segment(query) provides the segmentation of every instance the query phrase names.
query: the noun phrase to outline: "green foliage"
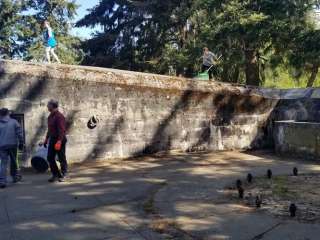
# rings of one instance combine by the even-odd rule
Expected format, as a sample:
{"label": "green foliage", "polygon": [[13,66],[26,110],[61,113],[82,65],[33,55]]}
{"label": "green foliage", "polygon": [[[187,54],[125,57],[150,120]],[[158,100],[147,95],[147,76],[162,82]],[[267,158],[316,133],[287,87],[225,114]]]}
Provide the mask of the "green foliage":
{"label": "green foliage", "polygon": [[173,55],[170,51],[174,48],[182,49],[184,47],[186,34],[185,27],[186,22],[191,12],[190,8],[192,1],[188,0],[180,1],[165,0],[161,1],[144,1],[102,0],[97,6],[92,9],[91,13],[78,22],[76,26],[82,26],[91,27],[100,26],[104,30],[96,34],[88,41],[84,45],[85,50],[89,53],[84,62],[86,64],[120,68],[143,71],[164,72],[164,67],[170,64],[163,64],[163,56]]}
{"label": "green foliage", "polygon": [[[250,0],[240,1],[238,0],[212,1],[198,0],[198,8],[207,10],[205,14],[208,20],[201,33],[204,42],[210,42],[211,46],[222,49],[227,57],[228,65],[238,65],[238,69],[243,69],[246,76],[246,84],[257,85],[263,83],[264,77],[265,62],[269,60],[266,56],[273,58],[276,57],[283,60],[284,54],[287,51],[293,35],[308,26],[307,17],[308,14],[313,8],[318,1],[295,1],[291,0],[279,1],[260,1]],[[238,56],[230,61],[230,57],[234,52]]]}
{"label": "green foliage", "polygon": [[[194,75],[199,69],[200,63],[196,60],[200,58],[202,46],[207,46],[223,57],[221,63],[216,67],[217,77],[222,81],[260,85],[268,81],[268,75],[266,71],[269,68],[275,69],[280,66],[293,66],[296,58],[294,54],[297,44],[301,39],[296,37],[308,29],[314,29],[308,20],[314,7],[319,5],[319,1],[313,0],[302,1],[288,0],[281,1],[257,0],[229,0],[213,1],[209,0],[157,1],[102,0],[95,8],[76,25],[90,27],[101,26],[102,31],[97,33],[84,44],[85,50],[89,53],[84,62],[85,64],[164,73],[168,73],[170,69],[174,68],[177,75],[182,73],[188,76]],[[301,66],[318,54],[316,50],[307,50],[307,46],[315,46],[312,42],[317,42],[314,38],[301,48],[298,53],[304,55],[300,60]],[[313,36],[309,32],[307,36]]]}
{"label": "green foliage", "polygon": [[24,23],[28,30],[25,33],[24,47],[25,51],[24,58],[27,60],[38,61],[42,61],[44,57],[44,46],[43,34],[44,30],[43,25],[44,20],[48,20],[55,33],[58,43],[57,52],[62,62],[68,64],[79,64],[82,60],[83,53],[80,47],[80,39],[75,37],[70,34],[71,27],[70,22],[74,17],[76,13],[77,6],[74,1],[62,0],[53,0],[49,1],[43,0],[28,1],[28,9],[34,14],[29,14],[24,17]]}
{"label": "green foliage", "polygon": [[19,42],[23,36],[23,29],[20,24],[21,17],[18,13],[25,9],[22,1],[5,0],[1,0],[0,3],[0,57],[7,58],[11,58],[15,57],[20,54],[19,46]]}
{"label": "green foliage", "polygon": [[37,61],[42,61],[44,58],[44,52],[43,29],[42,24],[44,20],[48,20],[55,32],[58,42],[58,53],[63,63],[76,64],[82,61],[83,51],[79,49],[81,44],[80,40],[70,34],[70,21],[75,17],[77,6],[74,1],[62,0],[52,0],[48,1],[44,0],[0,0],[0,57],[12,59],[13,58]]}
{"label": "green foliage", "polygon": [[137,0],[102,0],[82,19],[76,25],[100,29],[88,40],[83,42],[70,34],[71,25],[70,21],[75,17],[77,6],[74,0],[1,0],[0,5],[0,56],[10,58],[22,58],[26,60],[41,61],[44,57],[43,31],[42,22],[47,19],[51,24],[59,43],[57,52],[64,63],[92,65],[166,74],[184,75],[190,77],[194,76],[200,71],[202,48],[207,46],[218,55],[222,55],[222,59],[215,68],[216,79],[227,82],[282,87],[317,86],[320,63],[320,32],[312,19],[314,8],[319,6],[320,0],[286,0],[280,1],[258,0],[153,0],[149,1]]}

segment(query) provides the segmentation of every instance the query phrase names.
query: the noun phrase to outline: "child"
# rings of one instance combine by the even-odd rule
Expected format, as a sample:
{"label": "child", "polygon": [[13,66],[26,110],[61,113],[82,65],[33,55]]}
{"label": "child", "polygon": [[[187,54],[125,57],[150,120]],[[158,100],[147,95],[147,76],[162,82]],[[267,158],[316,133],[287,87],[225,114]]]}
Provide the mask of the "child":
{"label": "child", "polygon": [[44,38],[46,46],[46,57],[48,62],[51,63],[51,56],[50,56],[51,54],[60,65],[61,62],[58,57],[55,53],[55,47],[57,46],[57,42],[54,35],[54,31],[53,33],[51,26],[50,28],[50,23],[47,21],[44,22],[44,28],[45,26],[46,30],[44,33]]}

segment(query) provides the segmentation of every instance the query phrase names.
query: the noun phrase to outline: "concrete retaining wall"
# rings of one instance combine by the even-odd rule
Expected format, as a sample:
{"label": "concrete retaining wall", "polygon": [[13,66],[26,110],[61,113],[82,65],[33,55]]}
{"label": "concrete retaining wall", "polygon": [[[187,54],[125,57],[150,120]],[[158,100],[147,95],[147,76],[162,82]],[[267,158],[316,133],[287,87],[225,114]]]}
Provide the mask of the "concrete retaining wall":
{"label": "concrete retaining wall", "polygon": [[315,159],[319,159],[320,155],[320,123],[310,122],[281,121],[275,122],[274,134],[275,148],[277,153],[281,155],[288,155],[296,157],[310,158]]}
{"label": "concrete retaining wall", "polygon": [[[28,158],[37,144],[45,134],[47,113],[46,108],[46,102],[51,98],[59,99],[61,103],[61,108],[67,117],[69,125],[68,132],[69,143],[68,156],[71,161],[78,162],[94,159],[122,158],[161,151],[177,149],[188,151],[203,150],[217,150],[248,149],[265,145],[268,120],[271,113],[279,100],[264,97],[252,90],[238,86],[183,79],[157,75],[131,72],[117,70],[63,65],[41,65],[23,62],[11,61],[1,61],[0,66],[0,107],[8,107],[16,113],[24,114],[25,118],[27,151]],[[97,115],[101,121],[95,129],[91,130],[87,128],[87,123],[92,115]]]}

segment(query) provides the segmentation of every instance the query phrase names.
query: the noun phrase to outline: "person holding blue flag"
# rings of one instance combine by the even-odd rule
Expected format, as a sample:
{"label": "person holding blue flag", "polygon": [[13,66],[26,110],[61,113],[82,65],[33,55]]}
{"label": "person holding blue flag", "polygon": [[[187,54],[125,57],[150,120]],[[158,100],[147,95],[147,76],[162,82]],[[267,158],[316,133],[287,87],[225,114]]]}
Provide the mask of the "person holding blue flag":
{"label": "person holding blue flag", "polygon": [[44,24],[45,29],[46,29],[44,33],[44,38],[46,46],[46,56],[48,63],[51,63],[51,55],[53,56],[56,61],[60,64],[61,62],[55,52],[55,49],[57,45],[57,41],[56,41],[54,33],[48,21],[45,21]]}

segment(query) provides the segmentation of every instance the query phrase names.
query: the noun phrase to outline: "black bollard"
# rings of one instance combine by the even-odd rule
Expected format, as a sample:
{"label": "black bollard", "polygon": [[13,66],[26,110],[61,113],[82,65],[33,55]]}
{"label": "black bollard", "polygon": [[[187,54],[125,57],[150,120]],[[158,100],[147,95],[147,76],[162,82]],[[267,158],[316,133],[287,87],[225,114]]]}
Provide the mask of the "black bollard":
{"label": "black bollard", "polygon": [[271,179],[273,174],[271,170],[270,169],[267,171],[267,175],[268,179]]}
{"label": "black bollard", "polygon": [[238,189],[242,187],[242,182],[239,178],[236,182],[236,188]]}
{"label": "black bollard", "polygon": [[290,215],[292,218],[296,216],[296,213],[297,209],[296,205],[292,203],[289,208]]}
{"label": "black bollard", "polygon": [[238,193],[239,199],[243,199],[244,197],[244,189],[240,186],[238,189]]}
{"label": "black bollard", "polygon": [[253,177],[251,173],[250,172],[247,176],[247,181],[248,183],[252,183],[253,179]]}
{"label": "black bollard", "polygon": [[256,207],[259,208],[261,208],[262,202],[262,200],[260,196],[257,196],[256,199],[255,204],[256,202]]}
{"label": "black bollard", "polygon": [[298,168],[296,166],[293,170],[293,174],[294,176],[298,176]]}

